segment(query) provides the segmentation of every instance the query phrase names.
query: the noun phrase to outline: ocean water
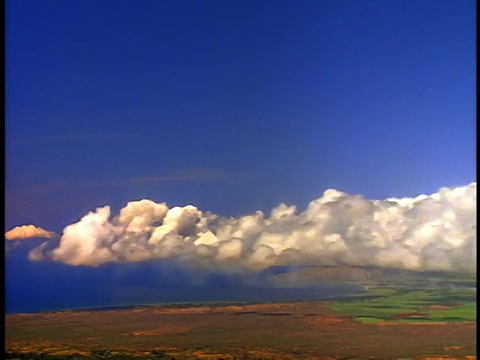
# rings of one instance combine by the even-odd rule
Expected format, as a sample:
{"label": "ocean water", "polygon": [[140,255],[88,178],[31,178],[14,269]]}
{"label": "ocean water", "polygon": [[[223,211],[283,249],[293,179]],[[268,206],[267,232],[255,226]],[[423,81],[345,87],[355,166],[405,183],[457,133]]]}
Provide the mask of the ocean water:
{"label": "ocean water", "polygon": [[66,294],[52,294],[52,296],[38,295],[35,303],[29,302],[15,302],[7,304],[6,313],[32,313],[50,311],[58,311],[72,309],[92,309],[105,310],[109,309],[148,305],[180,303],[217,303],[221,302],[234,303],[258,303],[273,302],[306,301],[343,297],[364,290],[359,286],[348,284],[325,284],[312,288],[296,288],[246,287],[238,286],[227,289],[196,286],[191,286],[175,288],[156,294],[152,291],[148,293],[119,297],[104,300],[100,297],[93,294],[89,296],[84,295],[76,299],[74,293]]}
{"label": "ocean water", "polygon": [[345,296],[364,290],[360,286],[353,284],[318,283],[307,287],[272,287],[258,279],[254,286],[246,286],[242,277],[227,277],[219,274],[206,276],[199,283],[198,278],[193,281],[191,274],[172,264],[115,264],[98,268],[70,266],[51,262],[31,262],[19,256],[8,256],[6,262],[5,313],[31,313],[69,309],[121,306],[136,306],[152,304],[215,302],[244,302],[248,303],[294,301],[305,301]]}

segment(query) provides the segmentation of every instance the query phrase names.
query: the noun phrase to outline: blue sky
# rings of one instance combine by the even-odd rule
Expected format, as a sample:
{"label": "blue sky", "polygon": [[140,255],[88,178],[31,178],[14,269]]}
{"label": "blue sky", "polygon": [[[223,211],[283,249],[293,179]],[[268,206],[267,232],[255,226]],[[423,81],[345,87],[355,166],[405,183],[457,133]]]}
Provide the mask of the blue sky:
{"label": "blue sky", "polygon": [[[303,208],[329,187],[375,199],[432,193],[441,187],[465,185],[476,180],[475,153],[476,104],[475,99],[475,4],[474,0],[299,1],[99,1],[9,0],[6,7],[6,228],[31,223],[58,232],[98,206],[109,204],[115,214],[129,201],[145,198],[174,205],[194,204],[198,208],[227,216],[236,216],[260,210],[267,211],[282,201]],[[46,269],[45,277],[55,282],[58,264],[33,264],[15,252],[7,257],[7,299],[32,294],[42,280],[36,278],[31,288],[25,272],[30,266]]]}

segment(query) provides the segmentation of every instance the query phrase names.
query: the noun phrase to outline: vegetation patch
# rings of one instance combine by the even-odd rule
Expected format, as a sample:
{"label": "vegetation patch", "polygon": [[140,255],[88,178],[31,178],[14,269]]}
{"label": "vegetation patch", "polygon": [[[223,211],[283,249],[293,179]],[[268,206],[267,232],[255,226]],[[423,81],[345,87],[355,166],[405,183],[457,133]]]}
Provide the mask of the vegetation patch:
{"label": "vegetation patch", "polygon": [[385,282],[366,285],[366,293],[337,300],[332,304],[332,308],[335,312],[350,315],[357,321],[364,323],[387,322],[403,322],[453,322],[476,321],[476,289],[464,285],[471,285],[471,280],[454,279],[454,281],[443,280],[439,281],[431,280],[431,286],[426,286],[415,279],[410,282],[403,278],[403,282],[389,283]]}

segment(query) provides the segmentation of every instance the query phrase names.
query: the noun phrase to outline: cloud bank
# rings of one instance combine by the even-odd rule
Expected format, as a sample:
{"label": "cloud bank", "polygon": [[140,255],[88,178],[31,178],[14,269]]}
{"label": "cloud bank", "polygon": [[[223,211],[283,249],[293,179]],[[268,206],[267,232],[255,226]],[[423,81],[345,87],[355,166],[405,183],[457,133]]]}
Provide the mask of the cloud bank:
{"label": "cloud bank", "polygon": [[24,225],[13,228],[9,231],[5,233],[6,240],[16,240],[32,238],[55,238],[58,236],[55,232],[51,232],[36,226],[32,225]]}
{"label": "cloud bank", "polygon": [[29,257],[33,260],[53,260],[72,265],[96,266],[113,262],[140,262],[155,259],[172,259],[190,266],[207,268],[233,273],[245,271],[261,271],[272,266],[293,265],[331,266],[335,265],[370,266],[407,269],[417,271],[451,271],[476,272],[476,182],[463,187],[443,188],[434,194],[408,198],[390,198],[383,200],[370,200],[358,195],[351,195],[332,189],[326,190],[321,197],[311,202],[304,211],[298,212],[296,207],[280,204],[267,215],[260,211],[237,218],[228,218],[202,211],[194,206],[175,207],[145,199],[129,203],[113,218],[109,206],[100,207],[65,228],[56,248],[48,250],[45,243],[32,250]]}

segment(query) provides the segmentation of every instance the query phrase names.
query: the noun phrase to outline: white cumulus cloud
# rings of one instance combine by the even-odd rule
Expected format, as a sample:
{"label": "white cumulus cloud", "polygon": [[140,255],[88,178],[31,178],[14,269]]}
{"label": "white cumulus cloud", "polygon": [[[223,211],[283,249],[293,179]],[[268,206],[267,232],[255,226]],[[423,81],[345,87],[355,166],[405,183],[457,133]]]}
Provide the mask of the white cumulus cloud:
{"label": "white cumulus cloud", "polygon": [[58,235],[54,232],[48,231],[39,227],[32,225],[21,225],[23,226],[18,226],[10,230],[5,233],[5,240],[16,240],[32,238],[54,238]]}
{"label": "white cumulus cloud", "polygon": [[351,195],[332,189],[326,190],[321,197],[311,202],[304,211],[298,212],[296,207],[280,204],[267,215],[260,211],[242,217],[228,218],[205,212],[191,205],[170,208],[167,204],[143,200],[129,202],[116,217],[111,215],[109,206],[100,207],[86,215],[77,222],[66,227],[56,248],[49,250],[44,246],[32,250],[31,259],[51,259],[73,265],[97,266],[111,262],[138,262],[156,259],[172,259],[184,263],[228,271],[232,269],[261,271],[271,266],[286,265],[309,265],[322,266],[341,265],[390,267],[421,271],[476,271],[476,182],[466,186],[454,188],[443,188],[433,194],[401,199],[370,200],[358,195]]}

